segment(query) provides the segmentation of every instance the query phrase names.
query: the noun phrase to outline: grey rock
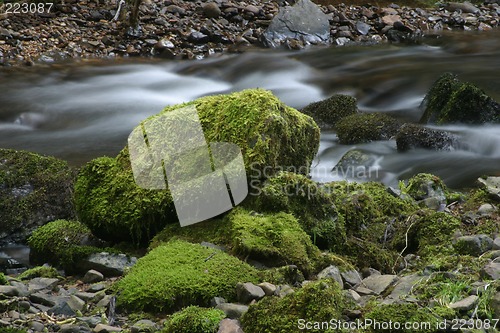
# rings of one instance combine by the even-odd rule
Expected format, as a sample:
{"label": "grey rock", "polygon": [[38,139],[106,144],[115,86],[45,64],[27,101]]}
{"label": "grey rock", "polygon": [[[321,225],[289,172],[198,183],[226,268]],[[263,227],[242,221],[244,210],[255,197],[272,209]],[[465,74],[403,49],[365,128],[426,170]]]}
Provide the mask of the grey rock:
{"label": "grey rock", "polygon": [[32,321],[30,325],[30,327],[33,331],[38,332],[43,332],[45,327],[44,324],[38,321]]}
{"label": "grey rock", "polygon": [[489,257],[491,260],[495,260],[495,259],[500,257],[500,250],[494,250],[488,253]]}
{"label": "grey rock", "polygon": [[218,332],[216,333],[244,333],[242,329],[238,320],[225,318],[220,322]]}
{"label": "grey rock", "polygon": [[29,295],[28,287],[27,287],[25,283],[13,280],[9,281],[10,285],[16,288],[18,292],[18,296],[24,297]]}
{"label": "grey rock", "polygon": [[471,13],[475,14],[480,12],[480,9],[475,6],[469,2],[466,1],[462,3],[458,2],[450,2],[446,4],[445,3],[445,8],[450,11],[460,11],[464,13]]}
{"label": "grey rock", "polygon": [[227,303],[227,300],[221,297],[215,297],[211,299],[210,304],[213,307],[215,307],[220,304]]}
{"label": "grey rock", "polygon": [[329,278],[333,278],[339,285],[342,290],[344,288],[344,286],[340,271],[339,270],[337,266],[331,265],[322,270],[318,275],[318,279]]}
{"label": "grey rock", "polygon": [[263,289],[262,288],[251,283],[237,283],[236,288],[237,298],[239,302],[246,304],[250,303],[253,300],[259,300],[265,296],[266,295]]}
{"label": "grey rock", "polygon": [[500,237],[496,237],[493,242],[492,250],[500,250]]}
{"label": "grey rock", "polygon": [[225,313],[228,318],[233,319],[239,319],[243,314],[247,312],[249,307],[245,305],[233,303],[225,303],[223,304],[219,304],[216,308],[221,310]]}
{"label": "grey rock", "polygon": [[500,201],[500,177],[488,177],[485,179],[479,178],[478,181],[480,183],[481,187],[487,191],[489,195],[498,201]]}
{"label": "grey rock", "polygon": [[96,316],[85,317],[87,316],[81,317],[77,317],[78,321],[82,323],[81,326],[95,327],[98,324],[102,322],[102,320],[101,316],[95,315]]}
{"label": "grey rock", "polygon": [[35,292],[42,290],[51,290],[56,286],[59,281],[58,279],[54,278],[47,278],[39,277],[37,278],[31,279],[28,284],[28,290],[30,293]]}
{"label": "grey rock", "polygon": [[384,301],[384,304],[391,304],[395,302],[398,302],[405,299],[409,297],[414,286],[418,283],[423,280],[427,280],[429,276],[421,276],[417,274],[412,274],[410,275],[401,277],[396,283],[393,289],[389,295]]}
{"label": "grey rock", "polygon": [[79,324],[65,324],[61,325],[59,330],[58,333],[91,333],[92,331],[88,326]]}
{"label": "grey rock", "polygon": [[500,292],[497,292],[492,298],[490,301],[490,307],[494,314],[494,318],[500,318]]}
{"label": "grey rock", "polygon": [[206,17],[211,18],[217,18],[221,15],[221,11],[218,5],[214,2],[210,2],[203,5],[203,11]]}
{"label": "grey rock", "polygon": [[67,302],[70,307],[76,312],[80,311],[80,312],[84,309],[85,305],[85,301],[74,295],[69,296],[69,300]]}
{"label": "grey rock", "polygon": [[361,286],[359,286],[355,288],[355,292],[359,294],[360,296],[364,296],[375,295],[376,293],[372,290],[368,288]]}
{"label": "grey rock", "polygon": [[285,285],[278,286],[276,290],[274,295],[281,297],[284,297],[290,294],[295,292],[295,290],[291,287],[290,286],[285,284]]}
{"label": "grey rock", "polygon": [[76,291],[75,296],[85,301],[89,301],[93,300],[96,296],[96,293],[84,292],[77,292]]}
{"label": "grey rock", "polygon": [[34,303],[43,305],[51,307],[57,304],[57,297],[41,292],[37,292],[32,294],[29,297],[30,301]]}
{"label": "grey rock", "polygon": [[476,305],[479,300],[479,297],[475,295],[471,295],[459,301],[449,304],[449,308],[459,311],[463,311],[463,312],[471,310]]}
{"label": "grey rock", "polygon": [[273,19],[263,35],[263,40],[264,44],[270,47],[276,47],[284,43],[288,40],[297,39],[305,43],[318,44],[329,44],[330,36],[330,31],[329,16],[323,13],[319,7],[309,0],[300,0],[291,7],[283,7]]}
{"label": "grey rock", "polygon": [[189,36],[188,40],[193,43],[200,44],[204,44],[208,42],[209,42],[210,39],[209,36],[199,31],[193,31]]}
{"label": "grey rock", "polygon": [[361,274],[356,270],[348,270],[350,271],[341,272],[341,276],[344,282],[351,287],[353,287],[360,283],[362,279],[361,278]]}
{"label": "grey rock", "polygon": [[273,284],[266,282],[264,282],[257,285],[265,292],[266,296],[273,296],[277,288],[277,286]]}
{"label": "grey rock", "polygon": [[459,254],[475,256],[479,256],[484,253],[492,249],[493,245],[493,240],[489,236],[485,235],[473,235],[471,236],[462,236],[457,238],[455,242],[454,246],[456,250]]}
{"label": "grey rock", "polygon": [[124,254],[112,254],[105,252],[98,253],[92,254],[88,257],[80,262],[81,269],[89,270],[93,269],[102,273],[106,277],[112,277],[119,276],[123,275],[125,270],[133,266],[137,262],[137,258],[128,256]]}
{"label": "grey rock", "polygon": [[72,317],[76,315],[76,313],[71,307],[66,300],[58,303],[52,307],[47,311],[48,314],[53,315],[61,315],[69,317]]}
{"label": "grey rock", "polygon": [[111,295],[106,295],[95,305],[98,307],[107,307],[111,301],[111,299],[115,296]]}
{"label": "grey rock", "polygon": [[361,300],[361,295],[359,293],[352,289],[349,289],[344,291],[347,298],[352,300],[357,303]]}
{"label": "grey rock", "polygon": [[483,215],[489,215],[495,212],[497,209],[496,207],[490,204],[482,204],[478,209],[478,214]]}
{"label": "grey rock", "polygon": [[[371,290],[376,294],[379,295],[383,293],[399,279],[396,275],[373,275],[366,278],[361,281],[360,286],[364,287]],[[358,288],[355,290],[359,292]]]}
{"label": "grey rock", "polygon": [[500,280],[500,263],[498,262],[491,262],[483,267],[480,273],[483,278],[483,279],[494,280]]}
{"label": "grey rock", "polygon": [[361,21],[357,21],[356,24],[356,30],[362,35],[367,35],[369,31],[371,28],[371,26]]}
{"label": "grey rock", "polygon": [[154,322],[150,320],[144,319],[137,321],[131,328],[131,333],[153,333],[158,331],[159,329],[158,325]]}
{"label": "grey rock", "polygon": [[166,7],[166,11],[173,14],[177,14],[183,16],[181,15],[185,15],[186,11],[185,9],[179,6],[175,5],[170,5]]}
{"label": "grey rock", "polygon": [[93,332],[98,333],[104,333],[121,332],[122,330],[122,329],[118,327],[103,324],[99,324],[94,327]]}
{"label": "grey rock", "polygon": [[103,284],[101,283],[97,283],[92,285],[87,289],[87,292],[93,293],[101,291],[106,289],[106,286]]}
{"label": "grey rock", "polygon": [[83,282],[86,283],[93,283],[103,281],[104,277],[105,276],[101,273],[97,271],[92,269],[92,270],[87,271],[82,279]]}
{"label": "grey rock", "polygon": [[19,294],[19,290],[15,287],[14,286],[0,285],[0,298],[18,296]]}

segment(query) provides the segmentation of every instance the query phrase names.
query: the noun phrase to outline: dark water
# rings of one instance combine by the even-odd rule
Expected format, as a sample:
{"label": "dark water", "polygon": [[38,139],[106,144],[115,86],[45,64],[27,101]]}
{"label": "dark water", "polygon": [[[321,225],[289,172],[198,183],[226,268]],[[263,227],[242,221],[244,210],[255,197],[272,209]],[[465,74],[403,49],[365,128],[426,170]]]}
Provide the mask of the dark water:
{"label": "dark water", "polygon": [[[419,104],[433,81],[446,71],[458,73],[461,79],[474,82],[500,102],[500,31],[478,34],[455,33],[438,38],[430,38],[420,45],[410,46],[397,46],[393,45],[321,48],[299,53],[259,51],[238,55],[232,55],[195,62],[168,62],[148,61],[73,63],[21,69],[0,69],[0,147],[22,149],[53,155],[67,160],[74,165],[80,165],[98,156],[107,155],[114,156],[125,145],[128,133],[144,118],[159,111],[166,105],[187,101],[206,94],[223,93],[254,87],[270,89],[286,103],[297,108],[335,93],[348,93],[358,99],[361,110],[390,112],[406,120],[417,120],[420,115]],[[500,126],[454,126],[445,128],[457,133],[466,144],[463,149],[447,152],[413,151],[409,153],[397,153],[394,140],[353,146],[338,145],[334,132],[323,132],[320,152],[314,166],[313,178],[323,181],[338,179],[330,170],[349,149],[358,149],[375,156],[376,178],[390,184],[419,172],[430,172],[439,175],[452,187],[467,186],[482,174],[500,174]]]}

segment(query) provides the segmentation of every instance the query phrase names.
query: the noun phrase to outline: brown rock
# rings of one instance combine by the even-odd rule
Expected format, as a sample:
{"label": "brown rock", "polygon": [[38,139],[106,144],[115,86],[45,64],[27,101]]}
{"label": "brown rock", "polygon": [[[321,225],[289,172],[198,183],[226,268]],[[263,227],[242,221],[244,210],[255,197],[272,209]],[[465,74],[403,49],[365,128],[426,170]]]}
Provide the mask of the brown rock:
{"label": "brown rock", "polygon": [[238,320],[231,319],[225,318],[227,319],[224,319],[220,322],[219,327],[218,333],[243,333],[243,331],[241,328]]}
{"label": "brown rock", "polygon": [[221,15],[221,11],[219,7],[216,3],[212,2],[209,2],[203,6],[203,11],[206,17],[211,18],[216,18],[220,16]]}
{"label": "brown rock", "polygon": [[394,25],[395,22],[401,21],[401,17],[398,15],[385,15],[387,16],[382,17],[382,22],[386,25],[390,25],[390,26]]}

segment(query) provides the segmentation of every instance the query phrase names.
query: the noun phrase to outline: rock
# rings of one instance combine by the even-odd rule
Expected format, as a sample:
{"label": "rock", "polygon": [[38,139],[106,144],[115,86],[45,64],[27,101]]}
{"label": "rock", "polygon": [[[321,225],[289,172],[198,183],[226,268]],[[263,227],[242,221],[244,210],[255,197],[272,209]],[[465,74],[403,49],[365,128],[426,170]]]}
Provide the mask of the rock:
{"label": "rock", "polygon": [[493,242],[493,245],[492,250],[500,250],[500,237],[496,237]]}
{"label": "rock", "polygon": [[251,5],[247,5],[244,9],[245,11],[253,14],[254,15],[258,15],[262,12],[262,8],[256,7],[258,6]]}
{"label": "rock", "polygon": [[218,5],[214,2],[209,2],[203,5],[203,11],[206,17],[211,18],[217,18],[221,15],[221,11]]}
{"label": "rock", "polygon": [[295,292],[295,290],[291,287],[290,286],[285,284],[285,285],[278,286],[276,290],[274,295],[280,297],[284,297]]}
{"label": "rock", "polygon": [[34,278],[29,281],[28,284],[28,290],[30,293],[42,290],[51,290],[58,284],[59,280],[60,279],[54,278],[49,278],[37,277],[39,278]]}
{"label": "rock", "polygon": [[82,269],[86,269],[95,270],[102,273],[104,276],[109,277],[119,276],[123,275],[125,270],[135,265],[137,261],[137,258],[128,256],[124,254],[112,254],[105,252],[98,253],[92,254],[85,259],[82,259],[79,264]]}
{"label": "rock", "polygon": [[186,10],[183,8],[177,5],[176,5],[173,4],[166,7],[166,11],[173,14],[177,14],[181,16],[185,15],[186,14]]}
{"label": "rock", "polygon": [[370,25],[365,23],[361,21],[357,21],[356,24],[356,30],[362,35],[367,35],[371,28],[371,26]]}
{"label": "rock", "polygon": [[104,297],[97,302],[96,307],[101,308],[107,308],[108,306],[111,302],[115,296],[111,295],[105,295]]}
{"label": "rock", "polygon": [[84,309],[85,305],[85,301],[74,295],[71,295],[68,301],[67,302],[71,309],[72,309],[76,312],[80,312]]}
{"label": "rock", "polygon": [[493,317],[496,318],[500,318],[500,292],[498,292],[491,298],[490,302],[490,306],[493,313]]}
{"label": "rock", "polygon": [[96,296],[96,293],[86,292],[78,292],[74,294],[76,295],[75,296],[85,301],[89,301],[93,300]]}
{"label": "rock", "polygon": [[482,90],[470,83],[459,81],[457,77],[449,72],[441,76],[432,86],[426,95],[421,106],[425,110],[420,120],[421,123],[434,122],[438,124],[457,123],[473,124],[494,123],[500,122],[500,104],[495,101]]}
{"label": "rock", "polygon": [[[478,214],[485,216],[491,215],[493,213],[497,211],[497,208],[494,206],[490,204],[482,204],[478,209]],[[496,248],[495,248],[493,249],[498,249]],[[500,243],[499,244],[500,246]]]}
{"label": "rock", "polygon": [[189,36],[188,40],[193,43],[198,44],[204,44],[209,42],[210,41],[210,37],[207,35],[199,31],[193,31]]}
{"label": "rock", "polygon": [[106,333],[121,332],[122,330],[121,328],[103,324],[99,324],[95,326],[92,332],[97,333]]}
{"label": "rock", "polygon": [[486,179],[480,178],[478,178],[478,181],[482,188],[486,190],[490,196],[491,197],[498,201],[500,201],[500,177],[487,177]]}
{"label": "rock", "polygon": [[247,304],[254,300],[258,301],[259,300],[265,296],[265,292],[262,288],[251,283],[237,283],[236,288],[237,298],[240,303]]}
{"label": "rock", "polygon": [[401,124],[398,120],[384,113],[361,113],[348,116],[337,122],[335,128],[340,144],[354,144],[374,141],[379,140],[388,140],[397,134]]}
{"label": "rock", "polygon": [[221,310],[225,313],[228,318],[233,319],[239,319],[242,315],[248,311],[249,307],[245,305],[238,304],[232,303],[224,303],[217,306],[216,305],[216,309],[220,309]]}
{"label": "rock", "polygon": [[337,175],[343,179],[345,178],[350,179],[368,179],[372,176],[372,172],[376,172],[378,169],[373,167],[379,159],[379,158],[373,154],[367,153],[357,149],[352,149],[345,153],[340,160],[335,166],[332,170],[332,174]]}
{"label": "rock", "polygon": [[471,295],[459,301],[449,304],[448,307],[457,311],[464,312],[468,311],[474,308],[474,307],[477,303],[479,301],[479,297],[475,295]]}
{"label": "rock", "polygon": [[429,278],[425,276],[421,276],[417,274],[413,274],[401,277],[396,283],[393,289],[389,295],[385,298],[383,304],[390,304],[404,300],[411,295],[414,286],[419,283],[423,280],[427,280]]}
{"label": "rock", "polygon": [[417,200],[420,204],[425,206],[434,210],[442,210],[442,208],[446,206],[447,201],[446,194],[448,193],[445,185],[440,178],[431,174],[419,173],[411,178],[408,182],[408,185],[406,191],[413,199]]}
{"label": "rock", "polygon": [[382,17],[382,21],[385,25],[392,26],[393,26],[395,22],[397,22],[401,21],[401,17],[398,15],[387,15]]}
{"label": "rock", "polygon": [[474,256],[479,256],[484,253],[492,249],[493,247],[493,240],[489,236],[485,235],[475,235],[471,236],[462,236],[457,238],[454,247],[459,254],[469,255]]}
{"label": "rock", "polygon": [[492,280],[499,280],[500,278],[500,263],[496,262],[491,262],[483,267],[480,273],[483,278],[483,279]]}
{"label": "rock", "polygon": [[[296,168],[301,174],[309,171],[298,169],[310,165],[319,147],[319,129],[312,119],[285,105],[270,92],[260,89],[250,89],[226,95],[206,96],[183,105],[182,110],[196,111],[202,126],[204,137],[210,142],[227,142],[238,146],[242,153],[243,161],[249,177],[253,177],[257,174],[271,176],[282,169],[284,165]],[[168,223],[174,223],[178,218],[171,192],[167,190],[160,191],[142,188],[137,185],[130,161],[130,153],[127,146],[116,158],[97,158],[81,168],[75,188],[75,199],[79,217],[82,222],[89,226],[93,234],[105,240],[121,241],[147,242]],[[149,164],[152,169],[142,170],[147,167],[139,162],[143,159],[148,159],[152,156],[138,152],[133,159],[136,172],[140,174],[143,170],[147,174],[141,182],[144,187],[149,188],[159,180],[151,175],[158,175],[158,164]],[[168,114],[182,113],[180,105],[168,107],[159,114],[150,118],[131,133],[133,138],[145,127],[162,126]],[[149,142],[165,140],[165,133],[159,129],[157,134],[154,130],[148,136]],[[160,182],[155,185],[167,187],[162,175]],[[198,167],[188,172],[200,172],[199,164],[192,164]],[[242,117],[248,117],[246,125],[242,125]],[[128,194],[120,196],[114,195],[115,191]],[[200,122],[196,121],[191,126],[199,126]],[[219,126],[225,127],[223,132],[219,131]],[[169,133],[174,136],[184,133]],[[216,210],[216,215],[223,212]]]}
{"label": "rock", "polygon": [[104,284],[100,283],[97,283],[92,285],[87,289],[87,292],[94,293],[101,291],[107,288],[106,287]]}
{"label": "rock", "polygon": [[360,273],[356,270],[351,270],[347,271],[341,272],[341,276],[343,280],[349,287],[353,287],[360,283],[362,279]]}
{"label": "rock", "polygon": [[217,333],[244,333],[242,329],[238,320],[230,319],[225,318],[221,321],[219,325],[219,328]]}
{"label": "rock", "polygon": [[466,0],[465,2],[451,2],[445,3],[444,7],[448,10],[451,11],[460,11],[464,13],[471,13],[475,14],[480,12],[480,9],[475,6]]}
{"label": "rock", "polygon": [[[266,296],[272,296],[275,292],[277,288],[275,285],[267,282],[263,282],[257,285],[265,292]],[[500,238],[499,239],[500,241]]]}
{"label": "rock", "polygon": [[413,124],[406,123],[400,128],[396,136],[396,143],[398,151],[406,151],[419,148],[435,150],[452,150],[457,142],[457,137],[449,132],[441,130],[436,130]]}
{"label": "rock", "polygon": [[29,298],[32,303],[40,304],[43,305],[51,307],[57,304],[58,299],[54,296],[41,292],[36,292],[31,294],[30,294]]}
{"label": "rock", "polygon": [[74,173],[67,163],[52,157],[47,157],[28,152],[0,149],[0,172],[1,176],[0,183],[0,212],[0,245],[8,243],[18,243],[25,240],[36,228],[50,221],[60,218],[74,218],[74,208],[72,200],[72,190],[74,179]]}
{"label": "rock", "polygon": [[318,275],[318,279],[328,278],[332,278],[336,281],[337,281],[341,289],[343,289],[344,285],[341,274],[339,270],[336,266],[332,265],[331,265],[322,270]]}
{"label": "rock", "polygon": [[348,95],[336,94],[324,100],[312,103],[300,110],[303,113],[312,117],[322,128],[326,128],[334,126],[340,120],[347,116],[358,113],[357,102],[355,98]]}
{"label": "rock", "polygon": [[346,297],[352,300],[357,303],[361,300],[361,297],[359,293],[352,289],[347,289],[349,290],[345,290],[345,293]]}
{"label": "rock", "polygon": [[71,317],[76,316],[76,311],[72,309],[72,308],[68,303],[67,301],[63,301],[56,304],[50,308],[47,312],[50,315],[63,315],[61,316]]}
{"label": "rock", "polygon": [[330,27],[328,15],[324,14],[318,6],[309,0],[300,0],[290,7],[282,7],[262,36],[264,44],[269,47],[276,47],[291,39],[297,39],[309,44],[329,44],[330,34]]}
{"label": "rock", "polygon": [[32,321],[30,325],[30,327],[33,331],[38,332],[43,332],[45,328],[44,324],[38,321]]}
{"label": "rock", "polygon": [[19,295],[19,291],[16,287],[12,286],[4,285],[0,285],[0,299],[3,299],[7,297],[12,297],[17,296]]}
{"label": "rock", "polygon": [[92,331],[89,327],[83,324],[62,324],[58,333],[91,333]]}
{"label": "rock", "polygon": [[104,275],[101,273],[95,270],[90,270],[88,271],[87,271],[82,279],[83,282],[86,283],[93,283],[102,281],[104,279]]}
{"label": "rock", "polygon": [[215,297],[211,299],[210,304],[211,307],[216,307],[217,305],[227,303],[227,300],[221,297]]}
{"label": "rock", "polygon": [[363,296],[375,295],[376,293],[372,290],[368,288],[366,288],[360,285],[361,286],[356,287],[355,291],[358,295]]}
{"label": "rock", "polygon": [[[373,275],[366,278],[361,281],[360,286],[364,287],[373,291],[377,296],[383,293],[399,279],[396,275]],[[359,293],[359,289],[355,290]]]}
{"label": "rock", "polygon": [[131,328],[131,333],[153,333],[158,331],[158,325],[154,322],[150,320],[144,319],[137,321]]}

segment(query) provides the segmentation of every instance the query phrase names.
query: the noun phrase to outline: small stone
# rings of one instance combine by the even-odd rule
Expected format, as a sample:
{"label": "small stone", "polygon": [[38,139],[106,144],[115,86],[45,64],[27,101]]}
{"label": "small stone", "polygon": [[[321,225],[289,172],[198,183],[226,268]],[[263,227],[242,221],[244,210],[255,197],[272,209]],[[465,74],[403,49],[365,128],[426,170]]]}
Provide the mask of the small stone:
{"label": "small stone", "polygon": [[495,250],[500,250],[500,237],[496,237],[493,242],[493,244],[492,249]]}
{"label": "small stone", "polygon": [[349,289],[344,292],[346,293],[346,297],[351,299],[355,302],[357,303],[358,302],[361,300],[361,297],[359,293],[352,289]]}
{"label": "small stone", "polygon": [[[360,285],[371,290],[376,294],[379,295],[383,293],[399,279],[396,275],[372,275],[362,280]],[[358,289],[355,291],[360,291]]]}
{"label": "small stone", "polygon": [[483,278],[483,279],[492,280],[500,280],[500,263],[496,262],[491,262],[483,267],[480,273]]}
{"label": "small stone", "polygon": [[38,332],[43,332],[45,327],[43,323],[36,321],[32,321],[30,327],[33,331]]}
{"label": "small stone", "polygon": [[493,29],[491,26],[485,23],[481,22],[480,24],[479,22],[478,29],[480,31],[489,31]]}
{"label": "small stone", "polygon": [[155,322],[145,319],[144,319],[137,321],[131,328],[131,333],[151,333],[158,332],[158,328]]}
{"label": "small stone", "polygon": [[384,24],[389,26],[393,26],[395,22],[401,21],[401,17],[398,15],[387,15],[382,17],[382,21]]}
{"label": "small stone", "polygon": [[166,7],[166,11],[173,14],[177,14],[183,16],[181,15],[185,15],[186,11],[185,9],[179,6],[175,5],[170,5]]}
{"label": "small stone", "polygon": [[83,292],[78,292],[74,295],[81,299],[85,301],[90,301],[95,298],[96,294],[95,293]]}
{"label": "small stone", "polygon": [[264,282],[257,285],[265,292],[266,296],[272,296],[275,292],[277,288],[275,285],[267,282]]}
{"label": "small stone", "polygon": [[218,5],[214,2],[209,2],[203,6],[203,11],[206,17],[207,16],[209,18],[217,18],[221,15],[221,11]]}
{"label": "small stone", "polygon": [[30,280],[28,284],[28,290],[29,292],[33,292],[46,289],[48,290],[52,290],[57,284],[59,280],[55,278],[45,278],[39,277],[41,278],[35,278]]}
{"label": "small stone", "polygon": [[19,292],[17,288],[12,286],[0,285],[0,296],[5,296],[9,297],[18,296]]}
{"label": "small stone", "polygon": [[188,40],[193,43],[198,44],[204,44],[208,42],[209,42],[209,36],[208,36],[203,33],[198,31],[193,31],[189,36]]}
{"label": "small stone", "polygon": [[239,283],[236,285],[236,289],[237,297],[238,301],[244,304],[248,304],[249,303],[253,300],[259,300],[265,296],[266,295],[263,289],[262,288],[251,283]]}
{"label": "small stone", "polygon": [[90,270],[88,271],[87,271],[82,280],[85,283],[93,283],[103,281],[104,277],[103,274],[95,270]]}
{"label": "small stone", "polygon": [[371,26],[361,21],[357,21],[356,24],[356,29],[361,35],[365,35],[368,34],[368,33],[371,28]]}
{"label": "small stone", "polygon": [[67,302],[70,307],[76,312],[81,311],[84,309],[85,305],[85,301],[74,295],[71,295],[68,301]]}
{"label": "small stone", "polygon": [[243,314],[247,312],[249,307],[245,305],[238,304],[232,303],[226,303],[216,306],[216,308],[221,310],[225,313],[228,318],[233,319],[239,319]]}
{"label": "small stone", "polygon": [[493,213],[497,210],[496,207],[490,204],[482,204],[478,209],[478,214],[483,215],[489,215]]}
{"label": "small stone", "polygon": [[49,307],[53,306],[57,303],[55,297],[52,296],[41,292],[37,292],[32,294],[29,296],[30,301],[34,303],[44,305]]}
{"label": "small stone", "polygon": [[350,271],[341,272],[341,276],[344,282],[351,287],[353,287],[361,282],[361,277],[360,273],[356,270],[348,270]]}
{"label": "small stone", "polygon": [[492,249],[493,245],[493,240],[489,236],[485,235],[474,235],[470,236],[466,236],[458,237],[454,245],[456,251],[460,254],[466,255],[479,256],[484,253]]}
{"label": "small stone", "polygon": [[244,10],[247,12],[249,12],[255,15],[258,15],[262,10],[262,9],[253,5],[247,5]]}
{"label": "small stone", "polygon": [[471,310],[477,303],[479,299],[479,297],[475,295],[471,295],[459,301],[449,304],[449,308],[459,311],[463,311],[463,312]]}
{"label": "small stone", "polygon": [[64,302],[60,302],[48,310],[47,313],[51,315],[63,315],[69,317],[75,316],[76,312],[71,308],[67,301],[62,301]]}
{"label": "small stone", "polygon": [[366,288],[362,286],[357,286],[355,290],[358,294],[362,296],[371,295],[375,295],[375,292],[372,290],[368,288]]}
{"label": "small stone", "polygon": [[111,299],[115,296],[111,295],[105,295],[96,305],[97,307],[101,307],[103,308],[108,306],[111,301]]}
{"label": "small stone", "polygon": [[225,298],[219,297],[215,297],[211,299],[210,304],[212,307],[216,307],[217,305],[227,303],[227,300]]}
{"label": "small stone", "polygon": [[105,285],[101,283],[97,283],[92,285],[87,289],[87,292],[93,293],[101,291],[105,289],[106,289]]}
{"label": "small stone", "polygon": [[275,294],[275,295],[280,297],[284,297],[290,294],[295,292],[295,290],[291,287],[290,286],[285,284],[285,285],[280,286],[276,289]]}
{"label": "small stone", "polygon": [[342,290],[344,287],[343,281],[339,270],[336,266],[332,265],[331,265],[322,270],[318,275],[318,279],[329,278],[333,278],[339,285]]}
{"label": "small stone", "polygon": [[238,320],[230,319],[226,318],[221,321],[219,325],[219,329],[217,333],[244,333],[242,329]]}
{"label": "small stone", "polygon": [[122,330],[121,328],[103,324],[99,324],[95,326],[93,330],[94,333],[108,333],[117,332],[121,332]]}

